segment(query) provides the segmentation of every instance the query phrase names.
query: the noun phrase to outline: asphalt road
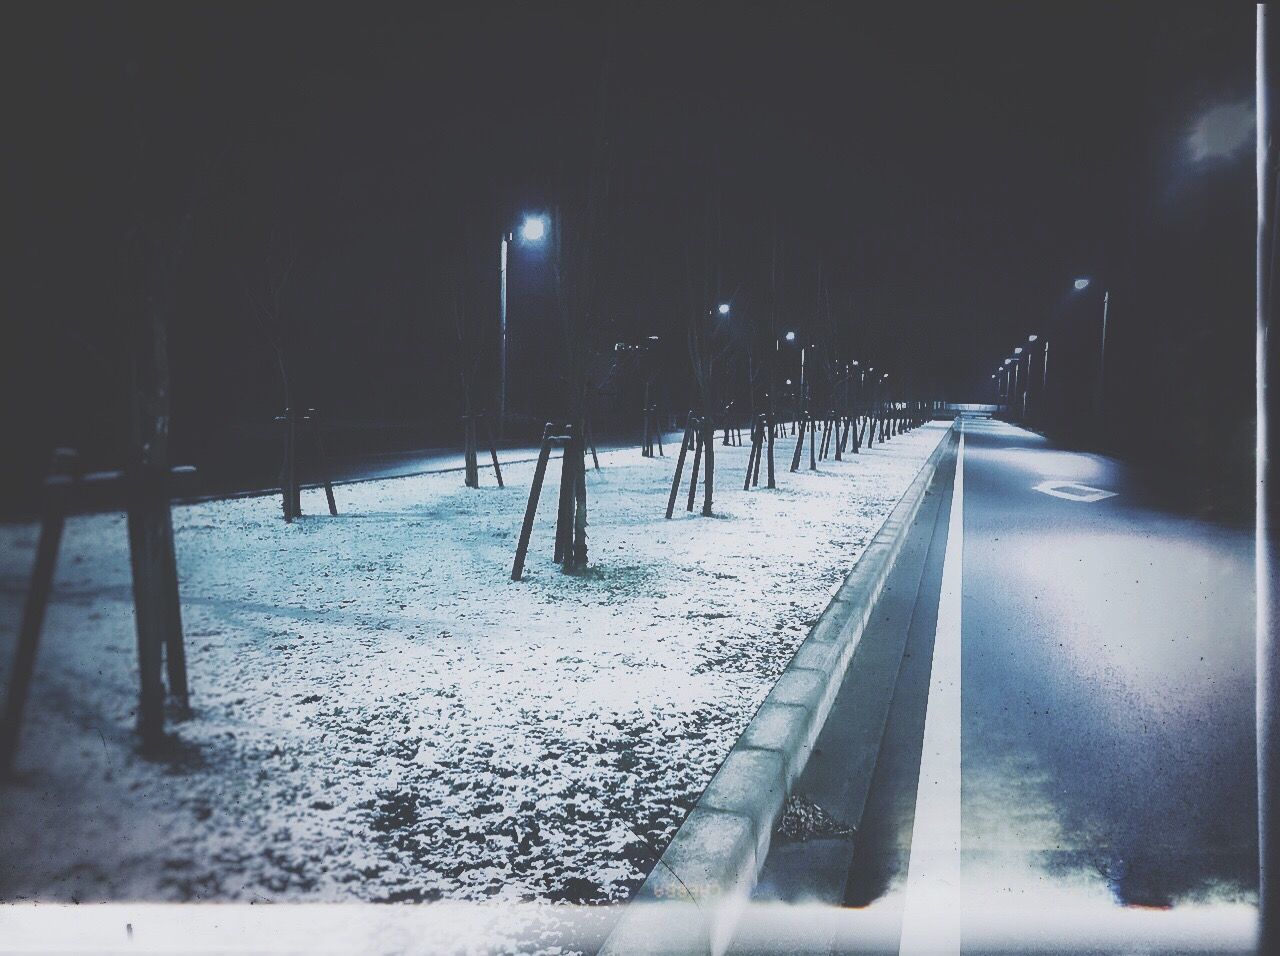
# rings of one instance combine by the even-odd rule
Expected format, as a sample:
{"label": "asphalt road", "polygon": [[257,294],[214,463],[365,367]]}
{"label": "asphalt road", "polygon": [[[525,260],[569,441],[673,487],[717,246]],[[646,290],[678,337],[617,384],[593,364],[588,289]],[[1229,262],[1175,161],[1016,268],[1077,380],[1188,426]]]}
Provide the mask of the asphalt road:
{"label": "asphalt road", "polygon": [[[941,500],[923,509],[863,642],[869,649],[861,678],[852,669],[798,789],[839,822],[856,824],[856,833],[775,842],[732,949],[736,952],[1050,953],[1248,952],[1252,945],[1257,856],[1254,738],[1253,533],[1162,510],[1137,475],[1110,458],[1058,449],[1038,435],[1002,423],[969,421],[957,473],[934,480]],[[878,747],[867,747],[867,728],[882,727]],[[868,688],[893,687],[882,704]]]}

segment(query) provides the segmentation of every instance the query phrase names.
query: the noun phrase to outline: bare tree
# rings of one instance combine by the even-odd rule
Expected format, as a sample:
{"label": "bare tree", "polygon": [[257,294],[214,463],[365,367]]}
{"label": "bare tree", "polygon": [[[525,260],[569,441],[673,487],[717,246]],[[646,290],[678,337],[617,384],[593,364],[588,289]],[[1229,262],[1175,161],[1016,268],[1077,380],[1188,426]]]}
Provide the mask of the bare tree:
{"label": "bare tree", "polygon": [[277,220],[269,229],[261,259],[256,268],[242,276],[241,282],[249,308],[260,334],[271,350],[279,378],[283,403],[286,410],[293,408],[293,383],[291,377],[295,330],[292,311],[285,308],[285,296],[297,259],[296,246],[282,225]]}
{"label": "bare tree", "polygon": [[460,389],[463,426],[464,464],[464,482],[467,487],[479,488],[476,421],[478,414],[475,402],[475,384],[479,368],[481,351],[477,331],[479,324],[469,314],[466,283],[461,268],[456,264],[449,274],[448,289],[448,308],[453,324]]}
{"label": "bare tree", "polygon": [[593,140],[584,193],[568,188],[555,212],[552,228],[552,258],[557,306],[561,327],[565,417],[570,439],[564,450],[556,535],[558,553],[565,574],[585,569],[588,562],[587,533],[587,495],[584,460],[587,447],[587,412],[591,388],[589,373],[594,355],[598,353],[599,241],[604,230],[610,183],[608,120],[609,116],[609,77],[613,36],[609,37],[601,66]]}
{"label": "bare tree", "polygon": [[733,351],[725,320],[716,307],[720,289],[720,203],[718,193],[712,191],[700,228],[686,229],[686,305],[688,350],[694,386],[697,432],[693,437],[695,441],[694,478],[696,482],[699,461],[698,450],[705,456],[702,515],[712,516],[714,489],[714,434],[716,418],[721,408],[723,372]]}

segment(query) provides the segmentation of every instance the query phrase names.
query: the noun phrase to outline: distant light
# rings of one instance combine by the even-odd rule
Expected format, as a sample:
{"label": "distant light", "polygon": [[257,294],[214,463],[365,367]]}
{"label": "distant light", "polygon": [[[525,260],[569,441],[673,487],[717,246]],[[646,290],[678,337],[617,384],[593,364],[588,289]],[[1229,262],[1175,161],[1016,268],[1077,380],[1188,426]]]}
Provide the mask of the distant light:
{"label": "distant light", "polygon": [[1077,290],[1082,290],[1088,287],[1091,281],[1089,278],[1077,278],[1074,282],[1074,288]]}
{"label": "distant light", "polygon": [[1015,347],[1014,352],[1015,355],[1019,355],[1023,352],[1023,348],[1021,347]]}
{"label": "distant light", "polygon": [[789,386],[792,384],[792,380],[788,378],[785,382],[786,385]]}
{"label": "distant light", "polygon": [[1038,336],[1034,334],[1028,335],[1028,342],[1033,343],[1038,340]]}
{"label": "distant light", "polygon": [[889,373],[888,372],[884,372],[883,374],[883,378],[885,378],[889,377]]}
{"label": "distant light", "polygon": [[997,377],[995,373],[990,376],[993,380],[994,379]]}
{"label": "distant light", "polygon": [[647,337],[651,341],[658,341],[660,337],[656,335],[651,335]]}
{"label": "distant light", "polygon": [[1012,359],[1010,358],[1006,358],[1003,363],[1006,367],[1012,363]]}
{"label": "distant light", "polygon": [[721,303],[718,307],[718,311],[720,315],[724,316],[729,314],[730,310],[730,305],[727,303]]}
{"label": "distant light", "polygon": [[544,237],[546,232],[546,222],[544,218],[539,216],[531,216],[526,218],[522,226],[521,231],[522,238],[526,241],[533,242],[541,241]]}
{"label": "distant light", "polygon": [[1193,160],[1200,161],[1231,157],[1251,142],[1255,123],[1255,112],[1252,102],[1242,102],[1221,104],[1208,110],[1197,120],[1188,137],[1188,146]]}
{"label": "distant light", "polygon": [[856,360],[851,361],[852,366],[856,367],[859,366],[859,362]]}
{"label": "distant light", "polygon": [[790,331],[786,333],[785,338],[789,342],[794,342],[796,335],[794,331]]}

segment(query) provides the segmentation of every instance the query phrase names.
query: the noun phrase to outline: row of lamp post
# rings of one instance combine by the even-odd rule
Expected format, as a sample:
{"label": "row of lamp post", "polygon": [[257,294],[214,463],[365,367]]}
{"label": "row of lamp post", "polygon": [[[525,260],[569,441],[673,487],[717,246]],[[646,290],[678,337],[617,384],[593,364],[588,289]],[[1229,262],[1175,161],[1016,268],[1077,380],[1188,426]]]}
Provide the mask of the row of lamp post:
{"label": "row of lamp post", "polygon": [[[1038,351],[1041,358],[1038,417],[1039,423],[1044,426],[1047,406],[1047,382],[1049,343],[1034,333],[1027,337],[1026,344],[1015,347],[1012,355],[1003,359],[1002,363],[990,377],[996,384],[997,400],[1003,402],[1010,416],[1026,421],[1032,369],[1032,348],[1039,341]],[[1096,388],[1093,401],[1095,415],[1100,421],[1105,403],[1105,370],[1108,316],[1109,312],[1109,291],[1104,290],[1102,300],[1102,317]],[[1073,287],[1076,292],[1082,292],[1091,286],[1092,280],[1086,277],[1074,279]],[[1021,401],[1021,410],[1015,410],[1015,403]],[[1024,357],[1026,361],[1025,372],[1022,367]]]}
{"label": "row of lamp post", "polygon": [[[1033,369],[1032,358],[1033,354],[1032,347],[1040,342],[1041,373],[1039,416],[1043,422],[1044,398],[1047,392],[1048,342],[1031,333],[1027,338],[1025,345],[1015,346],[1012,356],[1006,357],[991,378],[997,382],[998,397],[1004,400],[1010,418],[1015,416],[1022,420],[1026,420],[1030,381]],[[1015,411],[1015,403],[1020,403],[1021,407]],[[1025,372],[1022,367],[1024,358],[1026,362]]]}
{"label": "row of lamp post", "polygon": [[[499,261],[499,347],[498,434],[504,437],[507,414],[508,355],[508,290],[507,281],[509,258],[509,248],[516,236],[511,232],[504,232],[500,240]],[[541,215],[530,215],[525,217],[519,231],[520,240],[527,244],[541,244],[547,237],[550,226],[546,217]],[[850,373],[856,368],[859,373],[859,398],[862,399],[869,375],[874,388],[882,384],[888,377],[888,372],[882,372],[879,378],[873,377],[874,367],[861,367],[855,359],[849,362],[846,370]],[[807,396],[807,352],[813,345],[800,347],[799,394],[802,405]],[[780,353],[783,341],[793,345],[798,335],[794,330],[775,340],[775,351]],[[719,302],[713,310],[721,317],[728,317],[731,312],[730,302]],[[793,382],[788,378],[784,382],[789,388]],[[649,336],[651,342],[656,340],[657,336]]]}

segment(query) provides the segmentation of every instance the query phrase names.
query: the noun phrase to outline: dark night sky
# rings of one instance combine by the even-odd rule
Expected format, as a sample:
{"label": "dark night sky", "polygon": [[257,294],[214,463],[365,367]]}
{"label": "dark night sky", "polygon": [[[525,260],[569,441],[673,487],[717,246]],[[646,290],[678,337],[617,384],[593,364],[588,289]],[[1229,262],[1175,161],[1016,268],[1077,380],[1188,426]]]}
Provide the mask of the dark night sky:
{"label": "dark night sky", "polygon": [[[121,263],[134,229],[162,246],[191,209],[191,234],[173,291],[174,441],[197,450],[203,436],[271,417],[282,403],[270,357],[243,291],[262,277],[270,235],[285,236],[297,253],[283,305],[299,334],[296,379],[305,399],[347,419],[416,420],[457,412],[448,275],[465,271],[467,320],[494,324],[496,238],[528,209],[547,209],[584,188],[603,60],[609,59],[610,202],[600,245],[604,338],[662,333],[673,342],[684,313],[682,264],[691,209],[713,188],[721,196],[723,289],[739,314],[765,307],[773,236],[781,249],[780,321],[803,328],[815,306],[819,262],[849,347],[954,399],[986,399],[996,361],[1031,330],[1062,341],[1066,373],[1089,349],[1093,304],[1067,294],[1072,277],[1089,273],[1113,290],[1117,378],[1126,429],[1145,432],[1179,408],[1251,411],[1253,143],[1221,156],[1196,154],[1196,124],[1211,108],[1252,103],[1253,6],[1246,4],[961,4],[942,6],[781,3],[352,5],[34,4],[11,15],[5,39],[7,280],[4,284],[6,420],[22,460],[59,442],[112,451],[123,438],[127,319],[147,284]],[[546,258],[516,249],[512,280],[512,338],[540,363],[549,344],[550,284]],[[1176,429],[1153,429],[1152,450],[1176,443]],[[1208,138],[1233,143],[1230,121]],[[1224,435],[1228,445],[1252,440],[1247,430]]]}

